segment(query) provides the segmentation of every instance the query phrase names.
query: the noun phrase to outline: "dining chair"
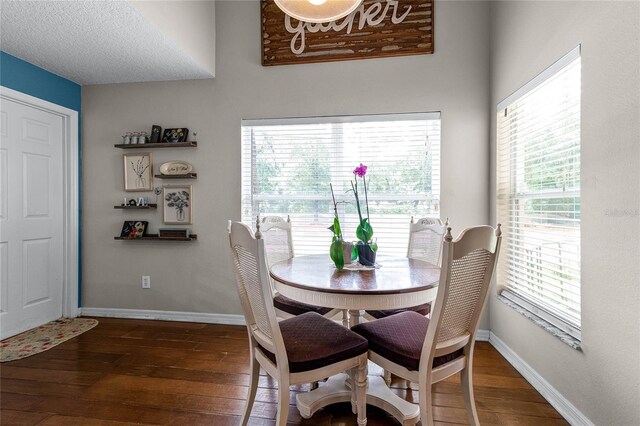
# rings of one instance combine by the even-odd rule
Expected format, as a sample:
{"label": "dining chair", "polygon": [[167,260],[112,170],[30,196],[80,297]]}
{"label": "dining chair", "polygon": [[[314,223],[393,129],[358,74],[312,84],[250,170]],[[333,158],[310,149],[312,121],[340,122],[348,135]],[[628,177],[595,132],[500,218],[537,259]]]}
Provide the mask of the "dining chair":
{"label": "dining chair", "polygon": [[461,371],[462,391],[470,423],[475,426],[479,424],[474,398],[472,376],[474,345],[480,316],[485,303],[499,252],[501,240],[501,231],[499,223],[496,229],[486,226],[467,228],[454,242],[448,227],[444,240],[443,259],[435,307],[430,319],[415,312],[408,311],[378,320],[357,325],[351,329],[369,340],[369,359],[394,375],[419,384],[419,401],[422,425],[433,425],[432,385]]}
{"label": "dining chair", "polygon": [[446,225],[443,224],[440,218],[426,217],[420,218],[415,222],[412,216],[409,227],[409,239],[407,253],[408,258],[423,260],[438,266],[441,264],[442,246],[443,237],[446,231]]}
{"label": "dining chair", "polygon": [[[292,236],[292,226],[290,216],[287,216],[286,220],[280,216],[271,215],[262,217],[262,219],[258,216],[256,222],[256,233],[260,233],[265,243],[265,248],[267,259],[267,265],[269,268],[274,264],[294,257],[294,252]],[[308,312],[316,312],[328,318],[332,318],[338,314],[347,315],[340,310],[324,307],[305,304],[286,297],[280,294],[276,291],[272,280],[270,280],[273,296],[273,303],[276,309],[276,313],[279,318],[290,318]],[[349,320],[343,319],[344,326],[347,326]]]}
{"label": "dining chair", "polygon": [[[430,217],[421,217],[415,223],[413,215],[410,220],[409,229],[409,239],[407,251],[407,257],[413,259],[423,260],[435,265],[440,266],[441,262],[442,242],[446,229],[440,218]],[[428,302],[423,304],[407,308],[391,310],[374,310],[366,311],[364,316],[368,321],[384,318],[399,313],[407,311],[413,311],[427,317],[431,311],[431,303]],[[391,380],[391,373],[385,369],[383,376],[386,383],[390,386]],[[407,387],[414,389],[418,387],[416,383],[410,382]]]}
{"label": "dining chair", "polygon": [[315,312],[310,312],[278,322],[273,304],[266,257],[264,240],[244,224],[230,221],[228,231],[230,248],[236,284],[244,315],[249,338],[251,379],[247,400],[241,424],[247,425],[256,394],[261,367],[278,382],[278,403],[276,424],[282,426],[286,425],[289,408],[289,386],[316,381],[345,371],[349,372],[353,382],[351,398],[353,412],[357,415],[358,426],[366,426],[367,340],[361,336]]}
{"label": "dining chair", "polygon": [[[412,215],[410,222],[409,229],[409,240],[408,244],[407,257],[413,259],[423,260],[435,265],[440,266],[441,261],[442,241],[446,228],[439,218],[427,217],[420,218],[415,223]],[[368,320],[381,319],[407,310],[414,311],[425,316],[429,315],[431,308],[431,303],[426,303],[419,305],[407,308],[391,310],[370,310],[365,312],[365,318]]]}

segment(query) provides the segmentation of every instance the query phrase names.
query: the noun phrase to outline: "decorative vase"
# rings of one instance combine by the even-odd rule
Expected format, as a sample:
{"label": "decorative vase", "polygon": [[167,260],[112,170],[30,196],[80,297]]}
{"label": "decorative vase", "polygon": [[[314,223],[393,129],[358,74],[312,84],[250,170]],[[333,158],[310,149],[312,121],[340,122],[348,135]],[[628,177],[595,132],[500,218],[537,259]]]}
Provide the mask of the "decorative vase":
{"label": "decorative vase", "polygon": [[177,220],[180,221],[184,221],[185,219],[185,213],[183,209],[177,209]]}
{"label": "decorative vase", "polygon": [[359,263],[365,266],[375,266],[376,252],[372,250],[370,244],[365,244],[358,242],[357,246]]}
{"label": "decorative vase", "polygon": [[354,243],[342,241],[343,254],[344,264],[346,265],[352,263],[353,259],[352,255],[353,251],[353,244]]}

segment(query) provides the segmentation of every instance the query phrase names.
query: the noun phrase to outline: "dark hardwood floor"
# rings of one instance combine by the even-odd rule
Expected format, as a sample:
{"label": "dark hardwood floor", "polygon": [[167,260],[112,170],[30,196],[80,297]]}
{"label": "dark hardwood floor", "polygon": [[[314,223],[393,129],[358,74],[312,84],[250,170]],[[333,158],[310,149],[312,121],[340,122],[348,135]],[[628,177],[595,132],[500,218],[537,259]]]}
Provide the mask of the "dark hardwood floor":
{"label": "dark hardwood floor", "polygon": [[[18,425],[112,425],[137,424],[195,425],[237,425],[243,408],[248,384],[248,347],[245,327],[202,324],[99,318],[100,324],[95,328],[46,352],[24,359],[2,364],[0,368],[0,422],[1,426]],[[567,424],[559,415],[489,343],[479,342],[476,349],[474,373],[476,399],[480,420],[484,424],[519,425],[546,425]],[[455,376],[434,386],[435,396],[434,417],[438,424],[467,424],[466,414],[458,382],[460,377]],[[302,419],[294,404],[295,393],[309,390],[307,385],[292,389],[289,422],[293,425],[356,425],[348,404],[338,404],[318,412],[309,420]],[[266,375],[261,377],[250,425],[271,425],[275,423],[277,383]],[[385,413],[373,407],[368,407],[369,425],[397,425],[396,421]],[[406,390],[404,381],[393,380],[393,391],[411,401],[417,401],[417,393]]]}

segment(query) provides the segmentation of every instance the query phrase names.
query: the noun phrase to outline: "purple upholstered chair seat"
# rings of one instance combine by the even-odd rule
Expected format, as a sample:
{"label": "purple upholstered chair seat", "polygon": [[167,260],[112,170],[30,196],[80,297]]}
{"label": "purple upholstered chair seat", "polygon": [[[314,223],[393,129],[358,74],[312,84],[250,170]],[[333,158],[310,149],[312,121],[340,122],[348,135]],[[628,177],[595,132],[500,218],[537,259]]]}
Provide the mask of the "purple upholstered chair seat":
{"label": "purple upholstered chair seat", "polygon": [[366,312],[373,317],[379,319],[385,318],[402,312],[409,311],[417,312],[421,315],[425,316],[429,314],[431,310],[431,303],[426,303],[424,304],[408,308],[399,309],[391,310],[369,310]]}
{"label": "purple upholstered chair seat", "polygon": [[[429,323],[429,319],[419,313],[411,311],[406,311],[388,317],[354,326],[352,330],[368,340],[370,350],[389,360],[398,364],[412,371],[418,371],[421,354]],[[434,358],[433,368],[453,360],[463,354],[463,350],[461,349],[452,353]]]}
{"label": "purple upholstered chair seat", "polygon": [[324,315],[331,311],[331,308],[310,305],[300,302],[294,300],[286,297],[282,295],[277,295],[273,300],[275,308],[288,313],[292,315],[300,315],[309,312],[315,312]]}
{"label": "purple upholstered chair seat", "polygon": [[[289,363],[289,369],[291,373],[295,373],[312,370],[336,363],[366,353],[368,349],[367,340],[361,336],[315,312],[309,312],[284,320],[279,323]],[[276,355],[261,347],[262,351],[272,362],[276,363]]]}

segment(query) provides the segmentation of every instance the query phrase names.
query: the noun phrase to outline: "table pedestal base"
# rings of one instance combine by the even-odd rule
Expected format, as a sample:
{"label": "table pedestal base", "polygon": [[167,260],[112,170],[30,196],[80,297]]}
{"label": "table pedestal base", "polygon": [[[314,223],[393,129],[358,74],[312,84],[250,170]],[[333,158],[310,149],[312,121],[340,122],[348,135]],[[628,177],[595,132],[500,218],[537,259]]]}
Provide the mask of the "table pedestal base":
{"label": "table pedestal base", "polygon": [[[420,415],[419,407],[399,397],[390,390],[381,376],[368,376],[367,399],[367,405],[371,405],[386,411],[404,425],[409,426],[415,425],[419,421]],[[346,383],[348,376],[343,373],[330,378],[316,390],[296,395],[296,405],[303,418],[308,419],[319,409],[331,404],[351,401],[351,390]]]}

